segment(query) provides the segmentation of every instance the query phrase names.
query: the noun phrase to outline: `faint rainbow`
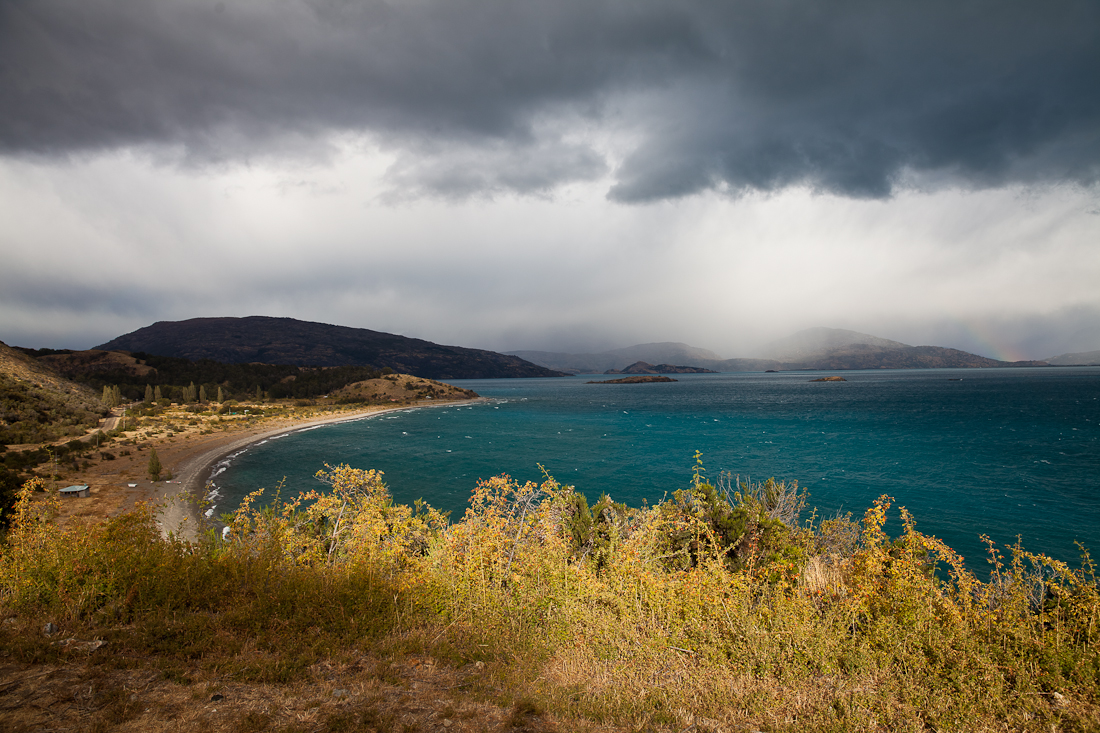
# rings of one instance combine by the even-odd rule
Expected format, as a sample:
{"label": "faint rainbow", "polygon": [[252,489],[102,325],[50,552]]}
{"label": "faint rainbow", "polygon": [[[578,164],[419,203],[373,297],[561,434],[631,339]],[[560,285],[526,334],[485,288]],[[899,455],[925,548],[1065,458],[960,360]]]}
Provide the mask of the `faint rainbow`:
{"label": "faint rainbow", "polygon": [[1009,344],[999,337],[984,323],[971,321],[964,321],[960,319],[957,323],[968,337],[970,342],[977,344],[979,354],[990,358],[1009,362],[1026,360],[1028,358],[1015,345]]}

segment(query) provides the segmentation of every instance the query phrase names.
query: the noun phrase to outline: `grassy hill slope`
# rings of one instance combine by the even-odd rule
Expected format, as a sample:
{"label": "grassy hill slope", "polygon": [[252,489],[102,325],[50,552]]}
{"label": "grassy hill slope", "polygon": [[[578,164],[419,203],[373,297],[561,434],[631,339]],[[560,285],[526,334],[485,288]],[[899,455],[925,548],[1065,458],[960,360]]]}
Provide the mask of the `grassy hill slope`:
{"label": "grassy hill slope", "polygon": [[92,389],[72,382],[51,369],[0,342],[0,444],[42,443],[85,433],[87,429],[95,427],[109,411]]}

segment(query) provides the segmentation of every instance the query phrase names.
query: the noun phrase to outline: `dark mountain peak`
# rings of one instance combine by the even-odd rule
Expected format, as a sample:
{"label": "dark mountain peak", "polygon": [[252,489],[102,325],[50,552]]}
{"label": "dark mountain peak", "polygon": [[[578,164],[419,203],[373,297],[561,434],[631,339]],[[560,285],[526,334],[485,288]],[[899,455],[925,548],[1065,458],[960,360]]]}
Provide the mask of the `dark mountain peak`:
{"label": "dark mountain peak", "polygon": [[137,352],[195,360],[206,359],[233,364],[246,363],[287,364],[303,366],[373,366],[433,379],[561,376],[557,372],[516,357],[489,351],[436,344],[425,340],[359,328],[304,321],[284,317],[251,316],[242,318],[228,317],[196,318],[182,321],[161,321],[119,337],[95,348],[106,350]]}

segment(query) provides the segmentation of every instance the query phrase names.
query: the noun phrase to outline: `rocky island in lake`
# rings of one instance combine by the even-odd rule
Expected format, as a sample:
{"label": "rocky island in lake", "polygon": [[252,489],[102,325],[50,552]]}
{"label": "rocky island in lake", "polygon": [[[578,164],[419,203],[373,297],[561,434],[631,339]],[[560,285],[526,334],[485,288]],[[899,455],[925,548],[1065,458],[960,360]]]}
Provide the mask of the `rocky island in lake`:
{"label": "rocky island in lake", "polygon": [[639,376],[632,376],[618,379],[599,381],[590,381],[586,384],[630,384],[660,382],[676,382],[677,380],[664,376],[652,375],[643,375]]}

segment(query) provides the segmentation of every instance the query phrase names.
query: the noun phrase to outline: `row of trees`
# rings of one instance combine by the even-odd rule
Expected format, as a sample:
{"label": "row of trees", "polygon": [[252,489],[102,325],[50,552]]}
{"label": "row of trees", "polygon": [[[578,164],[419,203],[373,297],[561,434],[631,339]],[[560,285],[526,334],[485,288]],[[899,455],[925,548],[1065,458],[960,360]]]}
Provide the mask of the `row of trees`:
{"label": "row of trees", "polygon": [[110,408],[125,402],[142,401],[149,404],[165,400],[185,404],[214,402],[221,403],[231,399],[241,400],[284,399],[310,399],[325,395],[351,383],[377,378],[391,372],[355,367],[340,367],[330,370],[304,371],[298,375],[290,375],[282,381],[268,384],[258,381],[250,385],[189,382],[182,385],[161,382],[140,384],[128,383],[102,385],[103,394],[102,401]]}
{"label": "row of trees", "polygon": [[[168,387],[171,401],[175,401],[183,404],[204,403],[210,402],[205,384],[197,387],[192,381],[188,386],[180,388],[174,387]],[[147,384],[145,390],[142,402],[146,404],[161,403],[164,399],[164,392],[159,384],[155,386]],[[118,386],[104,388],[104,401],[107,402],[109,393],[114,399],[121,393]],[[215,402],[220,403],[226,401],[225,393],[221,386],[217,386]],[[120,403],[116,401],[107,403],[112,407]],[[257,397],[261,396],[261,392],[257,391]]]}
{"label": "row of trees", "polygon": [[105,385],[103,388],[103,393],[102,400],[104,404],[111,408],[119,406],[122,401],[120,390],[117,385]]}
{"label": "row of trees", "polygon": [[[185,386],[176,383],[148,382],[142,385],[126,381],[116,384],[102,384],[104,404],[112,408],[126,401],[142,401],[147,404],[158,403],[164,400],[185,404],[215,402],[222,403],[230,399],[244,400],[281,399],[308,399],[326,395],[349,384],[376,378],[393,373],[390,369],[377,370],[372,367],[341,367],[318,369],[289,367],[298,373],[282,374],[283,367],[272,367],[268,365],[255,365],[268,371],[278,369],[273,373],[255,374],[256,380],[250,385],[229,382],[223,383],[189,381]],[[118,374],[123,380],[133,378],[128,375]]]}

